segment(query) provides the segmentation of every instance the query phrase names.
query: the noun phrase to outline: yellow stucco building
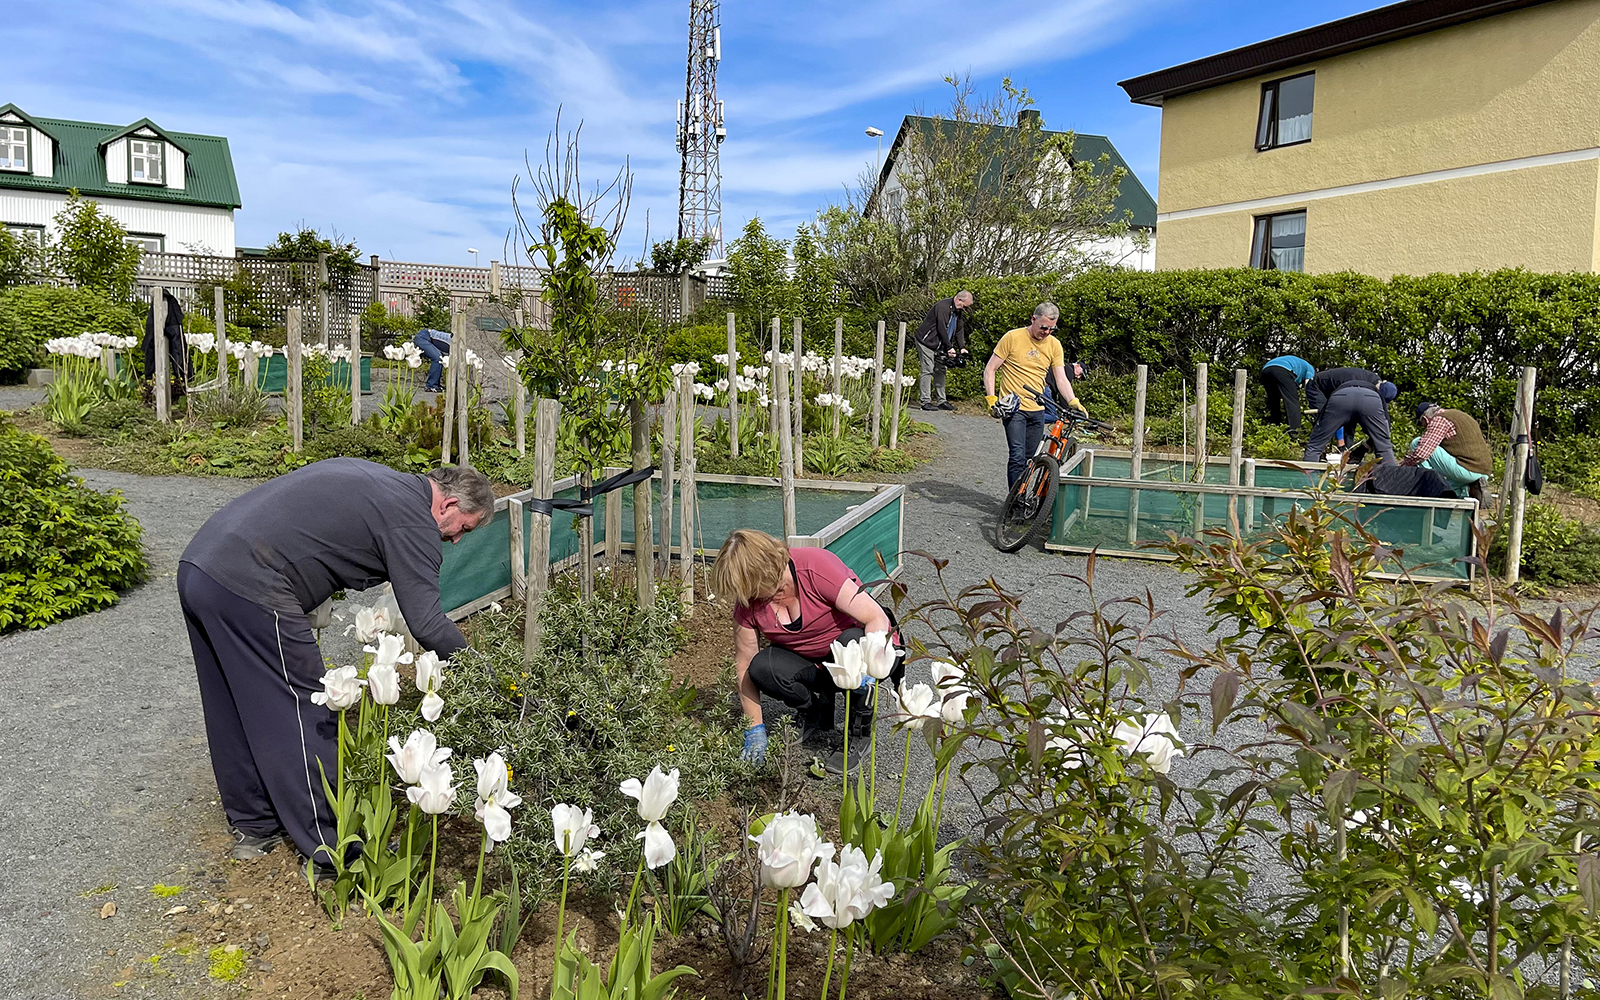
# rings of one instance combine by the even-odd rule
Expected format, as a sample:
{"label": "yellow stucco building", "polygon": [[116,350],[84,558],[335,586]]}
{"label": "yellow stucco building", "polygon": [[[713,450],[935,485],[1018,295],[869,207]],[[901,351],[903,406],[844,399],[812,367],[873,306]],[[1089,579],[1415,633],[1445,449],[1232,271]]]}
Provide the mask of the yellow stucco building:
{"label": "yellow stucco building", "polygon": [[1600,0],[1409,0],[1122,82],[1133,101],[1163,108],[1156,269],[1255,266],[1316,272],[1355,271],[1377,276],[1521,267],[1544,272],[1600,269]]}

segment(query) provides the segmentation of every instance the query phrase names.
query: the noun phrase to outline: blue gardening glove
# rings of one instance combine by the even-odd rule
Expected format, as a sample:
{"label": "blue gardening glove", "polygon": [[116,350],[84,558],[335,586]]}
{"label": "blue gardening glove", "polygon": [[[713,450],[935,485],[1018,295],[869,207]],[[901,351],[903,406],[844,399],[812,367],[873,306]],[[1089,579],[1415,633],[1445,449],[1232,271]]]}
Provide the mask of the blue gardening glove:
{"label": "blue gardening glove", "polygon": [[864,677],[860,686],[857,690],[862,693],[867,693],[872,691],[877,680],[869,675]]}
{"label": "blue gardening glove", "polygon": [[746,729],[741,759],[746,762],[754,764],[763,763],[766,759],[768,743],[768,734],[764,724],[757,724]]}

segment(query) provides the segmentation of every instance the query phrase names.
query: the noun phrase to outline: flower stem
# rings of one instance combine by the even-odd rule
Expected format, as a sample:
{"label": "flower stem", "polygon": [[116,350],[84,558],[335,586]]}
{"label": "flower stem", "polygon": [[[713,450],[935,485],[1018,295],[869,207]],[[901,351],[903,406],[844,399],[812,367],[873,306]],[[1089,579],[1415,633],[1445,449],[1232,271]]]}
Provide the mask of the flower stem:
{"label": "flower stem", "polygon": [[777,996],[775,1000],[786,1000],[787,952],[789,921],[789,889],[785,888],[781,891],[779,908],[777,916],[779,938]]}
{"label": "flower stem", "polygon": [[[336,778],[338,803],[336,821],[336,832],[338,840],[342,843],[344,838],[349,831],[344,828],[345,776],[345,754],[348,741],[348,729],[345,709],[338,712],[338,736],[336,758],[337,774]],[[334,860],[330,854],[330,862]]]}
{"label": "flower stem", "polygon": [[427,940],[431,935],[431,926],[433,891],[437,857],[438,835],[438,817],[436,813],[432,819],[432,838],[430,867],[427,882],[427,888],[423,903],[425,908],[424,915],[425,920],[423,940]]}
{"label": "flower stem", "polygon": [[846,929],[845,940],[845,960],[841,980],[841,984],[839,996],[840,1000],[845,999],[853,954],[854,927]]}
{"label": "flower stem", "polygon": [[563,942],[564,916],[571,863],[571,858],[569,854],[564,856],[563,875],[562,887],[558,911],[558,921],[555,945],[556,964],[559,965],[561,950]]}
{"label": "flower stem", "polygon": [[905,790],[908,778],[911,739],[912,730],[907,726],[904,761],[902,771],[895,815],[894,824],[898,830],[898,822],[902,809]]}
{"label": "flower stem", "polygon": [[[848,793],[849,783],[849,746],[850,724],[850,703],[852,699],[847,693],[844,717],[844,726],[842,780],[842,797]],[[845,833],[841,831],[841,837]]]}
{"label": "flower stem", "polygon": [[785,914],[775,918],[773,930],[773,941],[771,951],[772,957],[769,963],[769,975],[766,1000],[773,1000],[776,986],[776,977],[779,961],[778,955],[779,951],[779,934],[782,921],[788,918]]}
{"label": "flower stem", "polygon": [[870,755],[869,778],[870,797],[874,813],[876,809],[876,749],[877,715],[879,684],[874,684],[872,699],[872,728],[870,738]]}
{"label": "flower stem", "polygon": [[482,882],[488,837],[487,829],[485,830],[481,842],[473,894],[474,903],[481,897]]}
{"label": "flower stem", "polygon": [[940,782],[938,801],[933,829],[935,837],[941,825],[945,794],[948,786],[949,764],[936,776],[936,780]]}
{"label": "flower stem", "polygon": [[412,805],[408,812],[405,845],[405,880],[402,918],[403,924],[408,923],[412,904],[411,883],[411,878],[414,867],[412,856],[413,835],[418,811],[416,806]]}
{"label": "flower stem", "polygon": [[643,849],[641,846],[641,853],[638,867],[625,911],[623,917],[624,925],[628,924],[632,919],[634,903],[640,887],[644,870],[644,860]]}
{"label": "flower stem", "polygon": [[827,1000],[837,945],[838,929],[834,928],[831,933],[828,960],[821,992],[821,1000]]}

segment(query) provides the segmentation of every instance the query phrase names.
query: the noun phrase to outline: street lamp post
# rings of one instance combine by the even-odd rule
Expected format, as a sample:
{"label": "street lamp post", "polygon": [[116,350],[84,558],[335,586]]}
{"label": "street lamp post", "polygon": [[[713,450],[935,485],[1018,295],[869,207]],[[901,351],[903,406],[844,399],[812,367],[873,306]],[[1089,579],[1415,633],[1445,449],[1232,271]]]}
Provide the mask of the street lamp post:
{"label": "street lamp post", "polygon": [[478,261],[479,250],[475,248],[468,248],[468,252],[474,256],[474,265],[475,267],[479,266]]}
{"label": "street lamp post", "polygon": [[875,127],[869,127],[865,129],[865,134],[870,137],[874,137],[877,141],[877,162],[878,174],[881,179],[882,159],[881,141],[884,134],[883,130]]}

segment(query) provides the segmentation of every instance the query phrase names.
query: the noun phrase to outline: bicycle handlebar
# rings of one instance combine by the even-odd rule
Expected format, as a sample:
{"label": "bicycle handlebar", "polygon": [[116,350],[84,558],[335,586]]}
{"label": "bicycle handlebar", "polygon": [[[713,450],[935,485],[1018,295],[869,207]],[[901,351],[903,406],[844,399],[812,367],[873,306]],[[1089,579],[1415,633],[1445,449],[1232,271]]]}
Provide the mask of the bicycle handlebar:
{"label": "bicycle handlebar", "polygon": [[[1109,431],[1113,429],[1112,425],[1089,417],[1086,412],[1076,411],[1069,407],[1060,406],[1056,408],[1062,419],[1095,432]],[[1024,390],[1043,406],[1048,405],[1042,394],[1030,386],[1023,386]]]}

